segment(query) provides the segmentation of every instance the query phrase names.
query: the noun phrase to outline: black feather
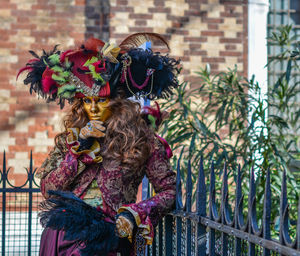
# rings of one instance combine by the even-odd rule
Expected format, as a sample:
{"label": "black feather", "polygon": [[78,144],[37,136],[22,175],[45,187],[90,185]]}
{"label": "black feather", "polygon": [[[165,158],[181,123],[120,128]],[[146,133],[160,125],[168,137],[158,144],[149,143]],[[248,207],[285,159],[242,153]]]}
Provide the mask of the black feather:
{"label": "black feather", "polygon": [[[147,95],[151,91],[151,93],[148,97],[150,100],[161,98],[166,98],[172,94],[172,89],[178,86],[177,74],[178,76],[178,66],[180,61],[170,57],[168,55],[164,56],[159,53],[155,53],[150,50],[146,50],[138,48],[136,48],[128,51],[128,55],[131,57],[132,61],[130,68],[133,78],[136,83],[140,85],[145,81],[146,77],[147,69],[150,68],[155,69],[153,76],[153,87],[152,92],[151,89],[151,77],[146,86],[141,90],[133,86],[127,74],[128,83],[130,88],[135,94],[139,93],[142,95]],[[126,96],[129,97],[133,95],[124,84],[122,85],[119,84],[119,86],[125,88]]]}
{"label": "black feather", "polygon": [[115,233],[115,225],[104,220],[106,216],[103,212],[87,204],[83,201],[75,196],[71,192],[53,191],[48,191],[50,197],[47,201],[42,202],[40,206],[42,210],[39,214],[40,221],[43,227],[48,227],[57,230],[64,230],[65,234],[64,239],[72,241],[75,240],[79,242],[84,242],[85,247],[80,249],[82,255],[106,255],[107,253],[116,249],[120,240]]}

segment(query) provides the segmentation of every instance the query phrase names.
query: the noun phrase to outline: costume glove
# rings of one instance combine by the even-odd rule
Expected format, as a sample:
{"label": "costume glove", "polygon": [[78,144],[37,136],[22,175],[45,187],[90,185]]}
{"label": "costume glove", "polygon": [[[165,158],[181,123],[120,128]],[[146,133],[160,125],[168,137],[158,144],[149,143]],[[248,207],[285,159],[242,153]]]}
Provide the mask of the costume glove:
{"label": "costume glove", "polygon": [[127,237],[130,242],[132,242],[132,238],[133,234],[134,225],[131,220],[130,220],[124,216],[123,217],[122,215],[118,217],[116,221],[116,227],[118,235],[123,238]]}
{"label": "costume glove", "polygon": [[105,135],[105,129],[107,129],[103,126],[103,122],[102,121],[92,120],[88,122],[86,126],[85,126],[80,130],[79,137],[82,139],[87,139],[90,137],[98,138],[106,136]]}

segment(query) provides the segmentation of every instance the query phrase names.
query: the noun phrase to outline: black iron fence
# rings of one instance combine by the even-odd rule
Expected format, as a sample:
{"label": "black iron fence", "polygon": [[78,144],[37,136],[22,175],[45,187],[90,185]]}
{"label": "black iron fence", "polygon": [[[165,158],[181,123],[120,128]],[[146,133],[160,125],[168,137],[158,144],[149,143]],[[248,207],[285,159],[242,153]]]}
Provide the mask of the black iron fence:
{"label": "black iron fence", "polygon": [[[216,184],[214,166],[210,169],[209,187],[207,189],[202,160],[201,162],[196,187],[193,187],[191,167],[189,163],[185,189],[185,205],[183,205],[182,190],[180,172],[180,168],[178,164],[177,177],[177,187],[176,210],[161,220],[157,228],[153,246],[147,247],[147,255],[157,255],[161,256],[178,255],[211,255],[284,255],[295,256],[300,255],[300,218],[298,218],[296,226],[296,238],[291,238],[289,234],[289,221],[286,183],[286,176],[283,174],[280,204],[280,222],[279,235],[276,241],[271,235],[271,206],[271,193],[270,172],[267,173],[262,219],[258,221],[256,211],[256,195],[254,170],[251,173],[248,200],[247,215],[243,211],[243,201],[241,173],[238,169],[235,191],[235,202],[228,202],[229,192],[227,170],[224,166],[220,205],[216,201]],[[16,186],[9,181],[10,168],[6,168],[5,152],[3,158],[3,167],[1,171],[0,184],[2,215],[2,223],[0,230],[2,234],[0,252],[2,256],[14,255],[38,255],[39,240],[42,231],[37,218],[37,206],[42,199],[38,186],[34,179],[34,172],[32,155],[30,159],[30,167],[26,169],[27,178],[23,185]],[[192,201],[193,191],[196,191],[196,203],[194,208]],[[143,199],[148,195],[147,190],[143,190]],[[300,201],[297,211],[300,212]],[[145,179],[143,183],[147,187]],[[234,209],[230,208],[234,203]],[[260,228],[258,222],[262,223]],[[233,188],[229,187],[232,193]]]}
{"label": "black iron fence", "polygon": [[[228,201],[229,194],[227,169],[224,165],[220,203],[218,207],[216,200],[216,183],[214,166],[212,165],[210,172],[209,187],[206,187],[206,181],[203,166],[203,161],[201,160],[196,188],[193,189],[191,166],[189,162],[186,183],[185,206],[183,206],[182,199],[180,170],[180,166],[178,163],[177,178],[177,187],[176,210],[167,216],[161,221],[156,229],[156,235],[154,244],[150,250],[150,255],[195,255],[199,256],[210,255],[224,255],[222,256],[233,255],[239,256],[242,255],[277,255],[300,256],[300,217],[296,221],[296,237],[293,239],[289,234],[289,206],[287,200],[287,187],[286,174],[284,173],[282,179],[282,185],[280,203],[280,221],[278,238],[271,237],[271,224],[275,220],[271,220],[271,207],[272,197],[271,192],[270,171],[267,172],[265,187],[264,200],[262,219],[258,221],[256,206],[256,191],[254,169],[251,170],[248,199],[248,209],[246,214],[243,210],[243,199],[241,174],[240,167],[238,170],[235,189],[230,188],[230,192],[235,191],[235,199],[233,203]],[[192,193],[196,189],[196,206],[194,211],[192,211]],[[300,212],[300,200],[298,203],[298,215]],[[259,228],[258,222],[262,223]],[[229,206],[233,204],[233,209]]]}
{"label": "black iron fence", "polygon": [[[0,212],[1,220],[0,233],[1,231],[0,246],[0,255],[5,256],[23,256],[27,255],[29,256],[38,255],[39,247],[39,242],[42,229],[38,222],[37,213],[37,206],[42,200],[39,188],[34,179],[34,172],[32,155],[31,154],[29,168],[25,168],[26,178],[22,185],[16,185],[11,182],[9,178],[12,173],[11,169],[6,167],[6,156],[4,151],[3,158],[3,165],[0,174],[0,201],[2,212]],[[20,172],[20,170],[14,170],[14,172]]]}

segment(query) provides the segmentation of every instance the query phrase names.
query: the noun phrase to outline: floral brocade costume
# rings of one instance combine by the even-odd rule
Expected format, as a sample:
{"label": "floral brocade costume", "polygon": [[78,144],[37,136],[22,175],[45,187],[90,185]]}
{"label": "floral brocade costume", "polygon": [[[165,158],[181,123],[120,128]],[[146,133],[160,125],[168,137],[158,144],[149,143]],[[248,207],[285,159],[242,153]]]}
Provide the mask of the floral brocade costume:
{"label": "floral brocade costume", "polygon": [[[114,223],[116,214],[126,211],[130,212],[134,216],[137,228],[139,232],[143,237],[147,244],[151,244],[154,236],[154,228],[162,217],[171,210],[175,200],[176,186],[176,175],[171,169],[165,147],[161,141],[155,136],[151,144],[151,154],[144,166],[135,170],[122,168],[118,162],[103,158],[102,162],[93,161],[101,154],[101,150],[95,153],[89,151],[91,150],[79,151],[74,150],[74,148],[78,149],[79,142],[76,141],[77,135],[75,130],[69,132],[68,137],[64,136],[60,137],[58,144],[51,152],[39,170],[38,177],[41,178],[41,191],[44,197],[48,198],[47,191],[52,190],[70,191],[89,204],[93,203],[93,206],[100,207],[107,216],[109,221]],[[155,196],[143,201],[136,203],[136,198],[139,185],[145,175],[147,176],[155,191]],[[74,246],[74,244],[65,245],[65,240],[62,247]],[[105,147],[100,140],[101,148]],[[115,251],[108,255],[116,255]]]}

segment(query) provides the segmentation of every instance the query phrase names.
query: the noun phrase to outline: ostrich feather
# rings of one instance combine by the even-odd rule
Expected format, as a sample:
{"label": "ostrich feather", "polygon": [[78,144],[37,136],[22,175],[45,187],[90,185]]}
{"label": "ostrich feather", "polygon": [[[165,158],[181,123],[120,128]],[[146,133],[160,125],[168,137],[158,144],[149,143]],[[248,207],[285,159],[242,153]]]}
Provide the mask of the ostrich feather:
{"label": "ostrich feather", "polygon": [[156,33],[136,33],[134,34],[133,34],[124,39],[119,46],[121,49],[122,50],[127,51],[133,48],[136,48],[140,46],[146,42],[149,41],[155,45],[155,44],[160,45],[165,45],[168,49],[169,51],[169,46],[165,38],[164,38],[160,35]]}

